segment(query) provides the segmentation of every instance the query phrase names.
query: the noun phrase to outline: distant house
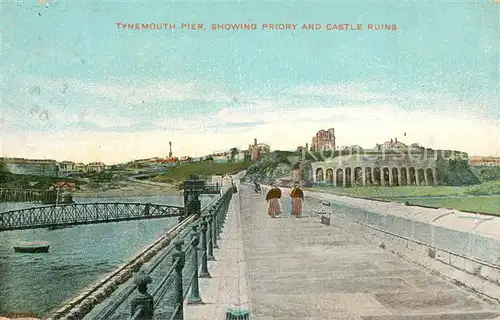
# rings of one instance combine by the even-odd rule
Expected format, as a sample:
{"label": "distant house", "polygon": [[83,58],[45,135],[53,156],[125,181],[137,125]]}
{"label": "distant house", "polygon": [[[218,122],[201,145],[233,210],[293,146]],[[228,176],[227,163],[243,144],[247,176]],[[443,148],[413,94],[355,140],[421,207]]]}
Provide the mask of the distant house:
{"label": "distant house", "polygon": [[88,164],[87,165],[87,171],[94,172],[100,172],[104,170],[105,168],[105,164],[101,162],[92,162]]}
{"label": "distant house", "polygon": [[220,152],[216,153],[213,153],[212,156],[212,161],[215,163],[226,163],[230,162],[231,158],[231,154],[227,152]]}
{"label": "distant house", "polygon": [[251,159],[252,162],[259,161],[263,156],[271,154],[270,153],[270,146],[266,144],[260,143],[257,142],[257,139],[254,139],[254,143],[253,145],[249,145],[248,151],[250,155]]}
{"label": "distant house", "polygon": [[75,171],[82,172],[86,172],[87,170],[87,168],[85,164],[81,163],[77,163],[76,165],[75,163]]}
{"label": "distant house", "polygon": [[4,162],[9,172],[16,174],[21,174],[41,176],[58,176],[59,172],[59,167],[56,160],[46,159],[36,159],[14,158],[8,158],[2,157],[0,160]]}
{"label": "distant house", "polygon": [[162,159],[160,158],[155,161],[156,162],[154,166],[152,167],[157,168],[166,168],[175,166],[179,163],[179,159],[176,157],[170,157],[168,158]]}
{"label": "distant house", "polygon": [[233,162],[238,163],[244,162],[246,157],[244,156],[246,155],[245,151],[241,151],[237,153],[234,157]]}
{"label": "distant house", "polygon": [[77,187],[75,183],[71,182],[66,182],[63,181],[59,182],[53,183],[50,189],[57,189],[65,191],[73,191],[77,190]]}
{"label": "distant house", "polygon": [[60,162],[59,165],[60,171],[65,172],[77,171],[75,169],[76,164],[74,162],[70,161],[62,161],[64,162]]}
{"label": "distant house", "polygon": [[474,156],[469,159],[469,164],[472,166],[500,166],[500,157],[488,157]]}

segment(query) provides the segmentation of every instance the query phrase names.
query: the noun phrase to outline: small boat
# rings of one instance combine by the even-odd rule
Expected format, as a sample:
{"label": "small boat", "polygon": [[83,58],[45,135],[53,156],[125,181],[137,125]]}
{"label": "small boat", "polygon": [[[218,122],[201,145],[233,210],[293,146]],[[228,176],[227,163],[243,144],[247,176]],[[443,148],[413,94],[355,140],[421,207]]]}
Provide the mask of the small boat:
{"label": "small boat", "polygon": [[51,231],[54,230],[55,230],[67,228],[71,228],[74,226],[70,225],[57,225],[55,226],[51,226],[46,229]]}
{"label": "small boat", "polygon": [[15,252],[24,253],[47,253],[49,249],[50,245],[47,243],[28,242],[26,243],[22,243],[17,245],[13,247]]}

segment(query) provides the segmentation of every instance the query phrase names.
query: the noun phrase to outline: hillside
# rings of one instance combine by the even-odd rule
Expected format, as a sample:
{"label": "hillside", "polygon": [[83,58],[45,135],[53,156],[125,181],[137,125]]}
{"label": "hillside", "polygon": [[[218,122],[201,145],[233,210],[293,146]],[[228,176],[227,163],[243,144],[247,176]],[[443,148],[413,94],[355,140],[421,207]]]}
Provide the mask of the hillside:
{"label": "hillside", "polygon": [[471,170],[473,174],[477,176],[481,181],[481,182],[496,181],[500,181],[500,166],[470,166]]}
{"label": "hillside", "polygon": [[[285,185],[291,183],[293,170],[299,167],[302,155],[298,153],[287,151],[274,151],[271,155],[251,165],[247,170],[247,174],[246,178],[252,181],[259,181],[257,182],[268,184],[272,182],[284,183]],[[304,168],[303,170],[307,180],[312,177],[311,168],[310,164],[311,160],[304,161]]]}
{"label": "hillside", "polygon": [[466,160],[456,159],[457,160],[450,159],[447,161],[442,158],[443,157],[438,157],[436,164],[437,168],[437,180],[440,185],[459,186],[464,186],[480,184],[481,180],[477,177],[471,169]]}
{"label": "hillside", "polygon": [[169,171],[163,174],[147,179],[154,182],[177,184],[189,178],[190,175],[193,174],[204,177],[215,175],[235,174],[246,169],[251,165],[248,163],[215,163],[210,160],[206,161],[182,164],[169,170]]}

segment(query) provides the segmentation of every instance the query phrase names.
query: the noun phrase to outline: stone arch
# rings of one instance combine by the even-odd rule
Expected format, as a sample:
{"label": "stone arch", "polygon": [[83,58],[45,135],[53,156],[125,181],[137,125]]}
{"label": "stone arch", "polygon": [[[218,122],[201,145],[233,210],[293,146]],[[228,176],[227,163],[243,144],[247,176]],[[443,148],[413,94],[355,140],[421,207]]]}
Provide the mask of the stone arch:
{"label": "stone arch", "polygon": [[400,171],[401,177],[401,185],[408,185],[407,172],[407,170],[404,166],[403,169],[402,167]]}
{"label": "stone arch", "polygon": [[349,187],[352,186],[353,181],[352,183],[351,178],[351,173],[352,169],[350,167],[346,167],[348,168],[345,168],[345,178],[346,184],[345,182],[345,187]]}
{"label": "stone arch", "polygon": [[390,181],[389,168],[385,167],[384,169],[383,167],[383,178],[382,176],[383,185],[388,186],[390,185]]}
{"label": "stone arch", "polygon": [[320,182],[324,181],[324,173],[322,168],[318,168],[316,171],[316,181]]}
{"label": "stone arch", "polygon": [[381,185],[381,180],[382,182],[381,176],[381,172],[380,168],[376,167],[375,169],[374,167],[373,180],[373,184],[376,185]]}
{"label": "stone arch", "polygon": [[366,167],[365,170],[365,178],[366,184],[371,185],[373,184],[373,180],[372,169],[370,167]]}
{"label": "stone arch", "polygon": [[415,169],[414,167],[410,167],[409,170],[409,185],[416,185],[416,176]]}
{"label": "stone arch", "polygon": [[333,169],[330,168],[326,170],[326,181],[331,182],[333,182]]}
{"label": "stone arch", "polygon": [[426,171],[428,184],[430,185],[434,185],[434,177],[433,170],[429,168]]}
{"label": "stone arch", "polygon": [[364,185],[363,184],[363,169],[360,167],[355,167],[354,172],[354,184],[360,186]]}
{"label": "stone arch", "polygon": [[425,174],[424,169],[418,169],[418,180],[420,185],[424,185],[425,183]]}
{"label": "stone arch", "polygon": [[344,174],[343,170],[339,168],[339,169],[336,170],[336,184],[338,187],[340,186],[344,187],[343,178]]}
{"label": "stone arch", "polygon": [[399,172],[398,168],[394,167],[392,169],[392,185],[397,186],[399,186]]}

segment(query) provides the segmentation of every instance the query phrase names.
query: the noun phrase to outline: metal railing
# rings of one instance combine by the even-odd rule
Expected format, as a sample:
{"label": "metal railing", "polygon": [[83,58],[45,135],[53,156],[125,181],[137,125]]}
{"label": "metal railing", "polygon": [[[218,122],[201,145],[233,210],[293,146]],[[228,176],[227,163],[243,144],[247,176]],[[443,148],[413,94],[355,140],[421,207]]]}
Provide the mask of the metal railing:
{"label": "metal railing", "polygon": [[[208,268],[208,261],[215,260],[214,253],[214,248],[218,248],[217,242],[226,219],[230,201],[232,197],[233,191],[229,189],[219,198],[201,210],[201,215],[173,240],[173,244],[168,247],[146,268],[142,269],[134,275],[134,285],[130,285],[112,305],[98,315],[96,319],[110,319],[118,313],[123,314],[123,304],[130,303],[129,320],[150,320],[157,311],[162,319],[181,320],[184,316],[184,302],[187,298],[187,304],[198,304],[202,303],[199,286],[199,278],[211,278]],[[152,283],[156,285],[148,292],[147,286]],[[135,291],[135,297],[131,298]]]}

